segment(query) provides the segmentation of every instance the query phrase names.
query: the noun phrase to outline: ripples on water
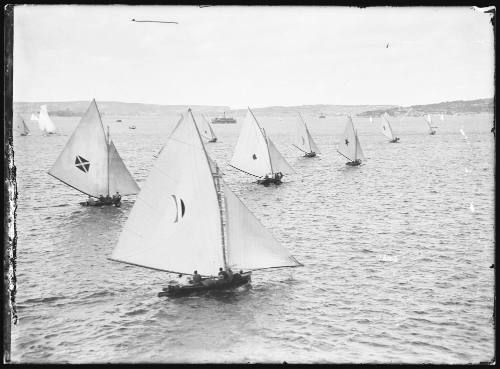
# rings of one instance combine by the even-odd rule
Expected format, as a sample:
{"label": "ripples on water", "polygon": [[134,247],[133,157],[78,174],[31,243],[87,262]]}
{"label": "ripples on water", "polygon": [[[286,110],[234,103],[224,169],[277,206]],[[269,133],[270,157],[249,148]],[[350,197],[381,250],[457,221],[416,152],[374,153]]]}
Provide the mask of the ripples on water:
{"label": "ripples on water", "polygon": [[[136,197],[125,198],[121,208],[96,208],[77,205],[86,197],[46,174],[78,122],[77,118],[54,118],[60,134],[44,138],[32,126],[33,136],[15,137],[15,159],[19,193],[17,215],[17,301],[18,324],[12,327],[12,359],[16,362],[415,362],[467,363],[491,360],[494,354],[494,332],[492,322],[494,270],[488,268],[494,261],[494,200],[492,114],[446,117],[435,136],[429,136],[421,118],[409,118],[391,123],[402,142],[391,145],[380,132],[377,120],[354,118],[368,163],[356,168],[344,166],[345,160],[336,153],[335,145],[346,121],[339,117],[320,119],[304,116],[322,153],[318,158],[302,158],[292,144],[295,132],[295,117],[278,118],[256,115],[297,173],[286,177],[283,186],[266,188],[252,183],[252,178],[227,166],[239,133],[239,125],[214,125],[219,142],[205,146],[224,172],[226,183],[305,267],[254,272],[252,286],[232,292],[174,299],[158,298],[157,294],[173,275],[108,261]],[[121,117],[123,124],[104,116],[119,152],[140,186],[145,179],[156,154],[179,117]],[[463,127],[471,147],[459,132]],[[136,124],[137,130],[127,130],[128,124]]]}

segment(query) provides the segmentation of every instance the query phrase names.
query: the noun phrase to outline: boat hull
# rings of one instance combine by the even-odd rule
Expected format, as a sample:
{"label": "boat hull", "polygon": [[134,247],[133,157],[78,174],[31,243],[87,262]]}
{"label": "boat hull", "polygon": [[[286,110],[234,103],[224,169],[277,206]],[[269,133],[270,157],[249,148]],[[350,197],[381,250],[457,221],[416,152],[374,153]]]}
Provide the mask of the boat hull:
{"label": "boat hull", "polygon": [[205,285],[204,284],[198,285],[185,285],[169,286],[163,289],[163,291],[158,293],[158,297],[178,297],[185,296],[197,293],[201,293],[209,291],[220,290],[233,289],[245,285],[251,281],[251,272],[243,273],[239,278],[235,278],[230,282],[225,282],[222,280],[214,280],[213,283]]}
{"label": "boat hull", "polygon": [[268,186],[271,184],[279,185],[283,183],[282,182],[281,179],[277,178],[267,178],[265,179],[261,179],[257,180],[257,183],[263,185],[267,187]]}
{"label": "boat hull", "polygon": [[80,205],[85,206],[96,206],[94,207],[109,206],[114,205],[114,206],[118,207],[121,205],[121,201],[119,200],[111,200],[109,201],[97,201],[91,202],[87,201],[83,202],[80,202]]}
{"label": "boat hull", "polygon": [[361,164],[361,161],[360,160],[356,160],[356,161],[347,162],[346,165],[351,166],[357,166]]}
{"label": "boat hull", "polygon": [[315,157],[316,155],[316,153],[315,152],[312,152],[304,154],[304,157]]}
{"label": "boat hull", "polygon": [[399,140],[398,136],[397,138],[396,136],[394,139],[389,142],[392,143],[397,143]]}
{"label": "boat hull", "polygon": [[217,138],[214,138],[214,139],[207,141],[210,143],[215,143],[217,140]]}

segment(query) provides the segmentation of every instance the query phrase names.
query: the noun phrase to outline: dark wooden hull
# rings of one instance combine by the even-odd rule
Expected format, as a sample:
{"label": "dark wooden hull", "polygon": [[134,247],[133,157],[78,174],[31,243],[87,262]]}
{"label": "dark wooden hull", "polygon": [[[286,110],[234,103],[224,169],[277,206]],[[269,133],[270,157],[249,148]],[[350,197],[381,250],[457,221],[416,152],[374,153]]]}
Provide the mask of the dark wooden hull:
{"label": "dark wooden hull", "polygon": [[113,205],[117,207],[118,207],[122,204],[121,203],[120,201],[107,201],[103,202],[99,201],[91,202],[86,201],[84,202],[80,202],[80,205],[85,206],[96,206],[94,207],[109,206]]}
{"label": "dark wooden hull", "polygon": [[308,153],[304,154],[304,157],[315,157],[316,155],[316,153],[314,152],[310,152],[312,153]]}
{"label": "dark wooden hull", "polygon": [[169,286],[163,289],[163,291],[158,293],[158,297],[178,297],[185,296],[193,294],[202,293],[210,291],[233,289],[245,285],[251,281],[251,273],[245,273],[239,277],[234,278],[230,283],[222,280],[215,280],[213,284],[207,285],[199,285]]}
{"label": "dark wooden hull", "polygon": [[217,138],[215,138],[213,139],[208,141],[209,143],[213,143],[217,141]]}
{"label": "dark wooden hull", "polygon": [[347,161],[346,165],[351,166],[357,166],[361,164],[361,161],[357,160],[356,161],[348,162]]}
{"label": "dark wooden hull", "polygon": [[269,186],[271,184],[279,185],[282,183],[281,179],[275,178],[269,178],[267,179],[261,179],[257,180],[257,183],[265,186]]}
{"label": "dark wooden hull", "polygon": [[393,143],[397,143],[399,140],[398,136],[397,138],[396,136],[394,139],[389,142]]}

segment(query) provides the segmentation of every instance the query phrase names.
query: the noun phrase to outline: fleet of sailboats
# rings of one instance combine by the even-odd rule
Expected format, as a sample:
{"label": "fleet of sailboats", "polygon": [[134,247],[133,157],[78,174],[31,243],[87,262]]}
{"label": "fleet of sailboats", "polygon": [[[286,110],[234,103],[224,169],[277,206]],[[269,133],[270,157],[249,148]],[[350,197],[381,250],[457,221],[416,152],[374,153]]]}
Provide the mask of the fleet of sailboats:
{"label": "fleet of sailboats", "polygon": [[340,138],[339,144],[337,149],[338,153],[350,161],[345,164],[351,166],[356,166],[361,164],[365,159],[365,157],[358,138],[357,131],[354,126],[351,116],[347,116],[346,124],[343,135]]}
{"label": "fleet of sailboats", "polygon": [[[139,193],[139,188],[126,167],[109,135],[109,126],[107,135],[96,103],[94,99],[48,173],[65,184],[89,196],[89,199],[81,205],[119,205],[121,196]],[[97,201],[92,199],[97,197]]]}
{"label": "fleet of sailboats", "polygon": [[382,123],[381,125],[382,129],[382,133],[389,139],[391,143],[395,143],[399,141],[399,137],[396,137],[393,132],[393,130],[389,122],[387,113],[382,114]]}
{"label": "fleet of sailboats", "polygon": [[[217,165],[207,154],[192,112],[188,110],[183,119],[179,120],[155,162],[137,198],[110,259],[116,261],[157,270],[192,275],[195,271],[205,277],[199,284],[170,286],[160,295],[173,296],[192,291],[234,287],[250,282],[251,270],[285,267],[294,267],[302,265],[284,248],[247,208],[224,181]],[[247,271],[230,281],[217,280],[214,276],[220,268]]]}
{"label": "fleet of sailboats", "polygon": [[300,112],[297,113],[298,117],[297,125],[298,129],[298,136],[297,145],[294,144],[294,146],[303,152],[305,157],[315,157],[319,150],[317,146],[311,136],[307,126]]}
{"label": "fleet of sailboats", "polygon": [[17,115],[16,124],[15,129],[16,127],[16,131],[18,131],[21,136],[26,136],[30,134],[30,130],[29,128],[22,117],[18,114]]}
{"label": "fleet of sailboats", "polygon": [[280,184],[284,174],[296,173],[277,149],[270,137],[266,135],[265,130],[261,128],[258,122],[250,108],[248,108],[247,114],[242,126],[232,159],[229,165],[234,168],[258,178],[257,183],[262,184],[267,186],[271,183]]}
{"label": "fleet of sailboats", "polygon": [[43,134],[44,135],[54,134],[56,132],[56,128],[48,113],[47,109],[47,105],[42,105],[40,108],[39,118],[38,116],[39,127]]}
{"label": "fleet of sailboats", "polygon": [[433,124],[431,115],[429,114],[427,114],[424,119],[428,126],[430,136],[431,135],[435,135],[436,131],[436,130],[434,129],[438,127],[431,125]]}

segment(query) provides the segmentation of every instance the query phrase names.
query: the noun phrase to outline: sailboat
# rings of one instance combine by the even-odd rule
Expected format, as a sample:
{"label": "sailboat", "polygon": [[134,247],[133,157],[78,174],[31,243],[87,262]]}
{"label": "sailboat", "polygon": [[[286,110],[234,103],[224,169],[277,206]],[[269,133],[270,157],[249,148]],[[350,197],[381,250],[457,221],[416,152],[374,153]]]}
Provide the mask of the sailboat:
{"label": "sailboat", "polygon": [[56,128],[48,113],[46,105],[42,105],[40,108],[39,119],[38,117],[39,127],[40,129],[44,135],[52,134],[56,132]]}
{"label": "sailboat", "polygon": [[37,121],[39,120],[37,116],[33,113],[32,112],[30,119],[32,121]]}
{"label": "sailboat", "polygon": [[16,129],[20,134],[22,136],[26,136],[30,134],[30,131],[27,125],[22,117],[18,114],[17,115]]}
{"label": "sailboat", "polygon": [[369,119],[370,123],[373,123],[373,119],[371,115],[370,115]]}
{"label": "sailboat", "polygon": [[207,118],[202,113],[202,120],[203,122],[202,127],[200,131],[201,135],[208,140],[208,142],[212,143],[217,141],[217,138]]}
{"label": "sailboat", "polygon": [[[106,135],[96,101],[92,100],[91,104],[74,131],[57,159],[48,173],[65,184],[89,196],[88,201],[79,204],[92,206],[113,205],[118,206],[122,195],[130,195],[139,193],[139,188],[126,167],[109,135],[109,127]],[[97,202],[92,198],[98,198]]]}
{"label": "sailboat", "polygon": [[303,118],[300,113],[297,113],[299,119],[297,120],[298,126],[298,140],[297,145],[293,145],[304,153],[304,157],[315,157],[319,150],[317,146],[311,136],[307,126]]}
{"label": "sailboat", "polygon": [[444,121],[444,115],[442,114],[440,114],[440,120],[443,121]]}
{"label": "sailboat", "polygon": [[234,151],[230,166],[241,171],[259,178],[256,182],[267,186],[271,183],[280,184],[283,174],[291,173],[295,172],[277,149],[272,141],[266,134],[263,128],[261,128],[252,111],[248,108],[247,115],[242,125],[241,131]]}
{"label": "sailboat", "polygon": [[358,138],[357,131],[354,127],[353,121],[351,116],[347,116],[347,120],[345,128],[343,135],[340,140],[337,151],[340,154],[350,161],[345,164],[351,166],[355,166],[360,165],[365,158]]}
{"label": "sailboat", "polygon": [[[217,164],[208,156],[190,108],[184,118],[178,122],[162,151],[154,163],[149,175],[138,196],[110,258],[115,261],[160,271],[202,276],[201,280],[193,283],[169,285],[157,295],[173,297],[206,290],[235,288],[251,281],[252,270],[302,266],[258,220],[232,191],[222,178]],[[214,277],[220,267],[229,273],[231,268],[239,272],[234,274],[232,279],[219,279]]]}
{"label": "sailboat", "polygon": [[435,135],[436,131],[435,128],[437,128],[436,126],[432,126],[433,122],[430,114],[427,114],[424,119],[428,126],[429,130],[429,134],[431,135]]}
{"label": "sailboat", "polygon": [[319,118],[326,118],[325,114],[324,113],[320,113]]}
{"label": "sailboat", "polygon": [[394,136],[392,128],[387,118],[387,113],[382,114],[382,133],[388,138],[389,138],[391,143],[395,143],[399,141],[399,138]]}

